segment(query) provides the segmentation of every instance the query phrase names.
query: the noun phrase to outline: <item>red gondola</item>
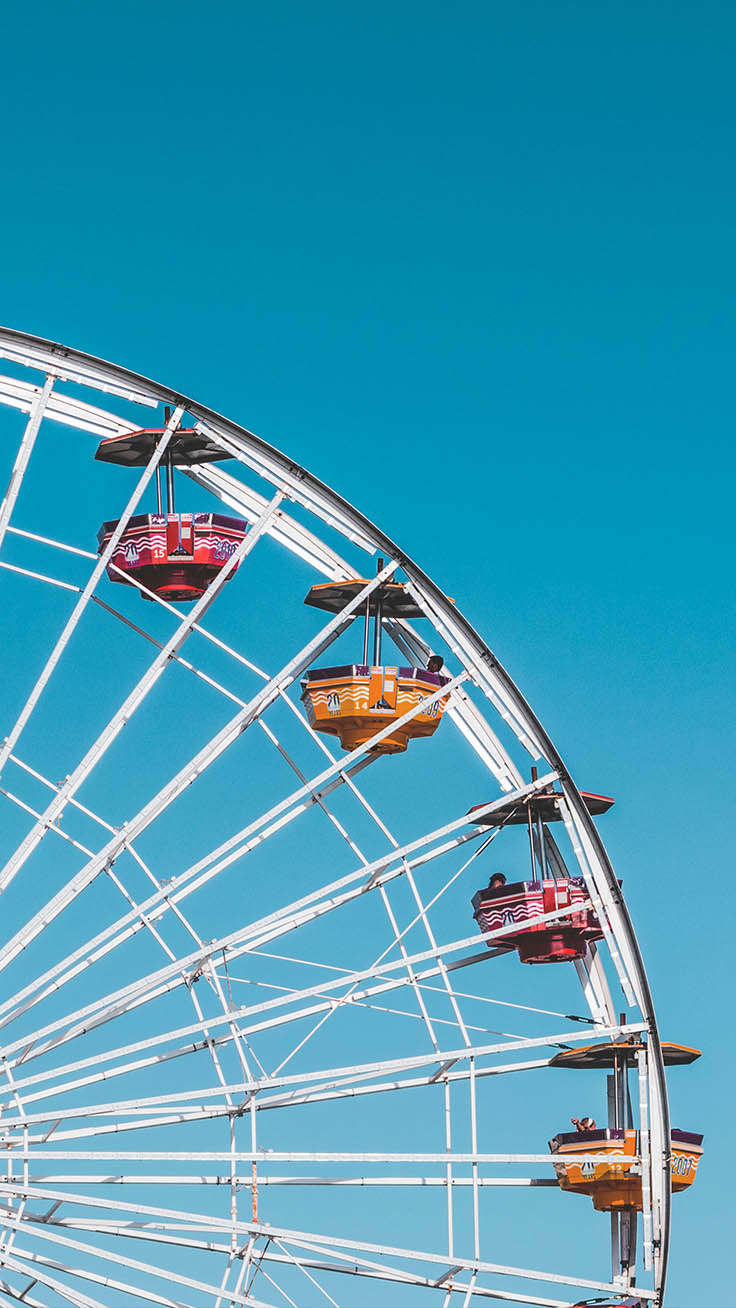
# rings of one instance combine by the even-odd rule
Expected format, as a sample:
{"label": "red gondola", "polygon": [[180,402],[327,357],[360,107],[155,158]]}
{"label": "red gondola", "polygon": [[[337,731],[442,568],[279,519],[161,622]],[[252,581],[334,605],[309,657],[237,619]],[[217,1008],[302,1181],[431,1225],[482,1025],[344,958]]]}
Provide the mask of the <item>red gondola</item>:
{"label": "red gondola", "polygon": [[[589,943],[600,938],[603,934],[595,913],[589,908],[582,907],[588,896],[583,878],[559,878],[540,881],[522,881],[503,885],[496,889],[487,888],[476,892],[472,899],[475,919],[483,932],[499,930],[514,924],[518,930],[488,944],[492,949],[501,945],[517,949],[521,961],[528,964],[566,962],[582,957]],[[551,922],[536,923],[535,919],[559,909],[569,907],[569,913]]]}
{"label": "red gondola", "polygon": [[[604,932],[595,913],[588,903],[588,892],[583,878],[553,874],[548,865],[545,823],[562,819],[557,800],[562,796],[553,790],[541,790],[473,818],[482,805],[471,807],[468,816],[472,822],[497,825],[528,825],[533,879],[506,883],[506,877],[499,873],[491,877],[488,887],[478,891],[472,898],[475,919],[483,933],[511,927],[517,928],[495,941],[487,941],[489,948],[517,949],[521,962],[532,964],[567,962],[582,958],[589,944],[601,938]],[[615,802],[609,797],[580,792],[590,813],[604,813]],[[550,921],[538,920],[560,910],[567,910]],[[536,780],[536,768],[531,774]]]}
{"label": "red gondola", "polygon": [[[199,599],[236,550],[246,534],[247,526],[243,519],[212,513],[176,513],[174,503],[173,467],[229,458],[229,454],[197,430],[180,428],[171,437],[164,456],[166,476],[166,513],[163,509],[160,479],[157,474],[157,513],[130,517],[114,549],[106,569],[110,580],[143,587],[142,596],[147,599],[146,590],[169,601],[187,602]],[[96,453],[96,459],[129,467],[146,465],[166,429],[142,429],[102,441]],[[103,523],[98,533],[98,553],[105,550],[118,526],[116,520]],[[228,581],[238,569],[236,564],[228,574]]]}

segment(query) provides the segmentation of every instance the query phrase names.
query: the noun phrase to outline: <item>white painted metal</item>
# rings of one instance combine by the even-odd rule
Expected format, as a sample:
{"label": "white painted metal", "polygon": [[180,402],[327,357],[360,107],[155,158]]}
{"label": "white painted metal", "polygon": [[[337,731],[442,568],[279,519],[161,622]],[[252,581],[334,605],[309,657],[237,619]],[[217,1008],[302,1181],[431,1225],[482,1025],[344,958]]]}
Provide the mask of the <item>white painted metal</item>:
{"label": "white painted metal", "polygon": [[116,527],[93,569],[89,579],[26,702],[13,727],[0,750],[0,772],[4,766],[10,753],[14,748],[40,697],[63,653],[103,572],[109,561],[149,481],[155,473],[173,432],[177,426],[184,410],[177,408],[172,415],[162,438],[152,455],[131,496]]}
{"label": "white painted metal", "polygon": [[[113,837],[94,859],[63,888],[0,952],[0,971],[4,968],[82,891],[123,848],[152,822],[262,714],[268,706],[340,632],[346,624],[346,618],[341,612],[294,658],[289,661],[277,676],[208,743],[135,817],[125,824],[119,836]],[[5,757],[10,753],[40,694],[39,681],[14,730],[6,740]],[[385,578],[392,574],[397,564],[391,563],[347,606],[352,610]],[[56,661],[67,639],[71,620],[55,650]],[[110,550],[123,528],[120,524],[101,560]],[[161,457],[160,444],[147,470],[152,471],[153,461]],[[392,731],[390,726],[374,737],[377,741]],[[408,720],[420,710],[418,705],[404,717]],[[366,751],[361,749],[353,752],[356,756]]]}
{"label": "white painted metal", "polygon": [[[93,1283],[109,1308],[138,1301],[174,1303],[154,1284],[163,1277],[209,1296],[213,1305],[255,1303],[252,1286],[270,1286],[281,1302],[337,1302],[319,1278],[338,1274],[372,1278],[374,1285],[426,1287],[430,1302],[469,1304],[482,1298],[560,1306],[536,1286],[545,1281],[622,1294],[622,1275],[610,1283],[484,1262],[481,1195],[540,1184],[555,1192],[555,1178],[487,1175],[490,1162],[551,1164],[549,1154],[478,1152],[487,1127],[478,1109],[478,1087],[491,1077],[535,1071],[545,1076],[556,1048],[645,1030],[649,1056],[639,1060],[638,1110],[642,1132],[644,1272],[652,1265],[651,1287],[636,1291],[659,1307],[664,1290],[669,1232],[669,1126],[662,1059],[647,980],[626,908],[596,830],[556,750],[508,675],[453,604],[391,541],[339,496],[257,437],[187,398],[104,362],[22,334],[0,331],[0,354],[47,377],[46,386],[0,377],[0,405],[31,412],[23,459],[35,437],[32,407],[46,389],[45,418],[83,433],[81,439],[128,430],[127,420],[64,391],[66,381],[144,405],[171,404],[170,432],[184,412],[235,460],[228,470],[212,465],[185,469],[193,481],[256,525],[246,542],[261,534],[324,578],[365,575],[365,563],[340,557],[321,532],[338,531],[350,548],[389,558],[387,568],[273,677],[199,620],[218,592],[213,586],[200,607],[186,612],[151,595],[177,627],[157,644],[155,661],[87,754],[58,785],[14,747],[88,602],[99,604],[147,639],[153,638],[93,593],[107,560],[24,527],[7,528],[17,542],[50,547],[96,560],[86,587],[17,562],[7,566],[17,578],[74,589],[81,596],[0,757],[53,795],[44,810],[29,793],[2,792],[18,811],[34,815],[35,824],[8,861],[2,886],[9,886],[46,830],[61,847],[80,852],[86,862],[0,951],[0,968],[13,967],[23,951],[47,939],[62,910],[87,904],[87,888],[104,872],[129,905],[123,917],[91,924],[83,942],[52,954],[40,969],[13,982],[0,1009],[0,1024],[10,1028],[0,1067],[6,1078],[0,1130],[8,1152],[0,1259],[12,1281],[0,1285],[12,1301],[52,1303],[97,1304],[78,1284]],[[468,829],[466,818],[441,821],[434,831],[400,841],[354,781],[358,770],[377,759],[363,748],[336,759],[286,692],[302,669],[354,621],[371,589],[400,566],[451,667],[447,713],[483,771],[506,795],[486,805],[487,824]],[[456,975],[491,978],[489,961],[512,928],[457,939],[437,927],[439,902],[495,836],[494,808],[559,781],[564,830],[606,937],[576,967],[591,1019],[544,1036],[512,1033],[488,1042],[469,1008],[491,1001],[522,1012],[560,1014],[456,986]],[[76,797],[122,729],[170,660],[238,706],[236,716],[117,831],[105,814]],[[134,843],[254,722],[301,785],[165,884]],[[310,811],[318,811],[354,863],[293,901],[205,943],[181,904]],[[330,1188],[445,1191],[446,1254],[299,1231],[255,1221],[256,1183],[276,1196],[296,1184],[316,1196]],[[258,1113],[266,1110],[268,1127],[291,1109],[330,1101],[359,1105],[367,1094],[433,1093],[437,1086],[442,1149],[413,1152],[270,1149],[255,1134]],[[330,1067],[312,1052],[328,1024],[364,1010],[423,1023],[428,1053]],[[181,1233],[197,1226],[180,1207],[160,1221],[146,1203],[90,1202],[91,1175],[64,1169],[74,1158],[113,1164],[94,1183],[136,1189],[136,1173],[118,1165],[134,1158],[148,1186],[223,1186],[223,1217],[200,1219],[200,1228],[228,1237],[218,1244]],[[301,957],[299,942],[310,925],[335,920],[377,899],[389,924],[388,944],[372,965],[347,969]],[[210,1150],[119,1148],[121,1133],[159,1141],[169,1125],[222,1122],[221,1147]],[[178,652],[189,635],[203,639],[264,683],[250,698]],[[186,1069],[202,1054],[210,1058],[212,1085],[151,1094],[136,1091],[136,1079],[159,1066]],[[121,984],[111,991],[95,984],[103,959],[124,970],[127,946],[141,930],[165,956],[165,966],[137,974],[120,971]],[[249,972],[287,932],[295,940],[282,964],[316,967],[314,985],[276,984]],[[329,765],[315,774],[273,727],[273,705],[283,706],[298,721],[304,748],[319,749]],[[385,853],[367,854],[329,798],[339,791],[360,807]],[[261,1173],[261,1167],[303,1161],[339,1167],[354,1159],[371,1165],[364,1177]],[[181,1276],[166,1249],[177,1244],[219,1260],[216,1277]],[[431,648],[408,622],[390,619],[385,628],[411,663],[424,665]],[[550,768],[532,787],[495,728]],[[116,1023],[161,1010],[154,1034],[115,1040]],[[44,1014],[52,996],[83,976],[90,986],[84,1002]],[[74,815],[106,830],[105,844],[96,852],[62,823]],[[104,1041],[96,1053],[61,1062],[58,1055],[94,1029]],[[161,1257],[143,1264],[119,1251],[130,1239],[147,1240]],[[450,863],[441,888],[430,893],[419,881],[441,857]],[[154,888],[145,900],[126,883],[128,856]],[[277,1059],[261,1061],[252,1043],[280,1034],[286,1040]],[[550,866],[564,876],[565,858],[548,831],[542,840]],[[181,993],[194,1005],[194,1023],[165,1017]],[[470,1193],[472,1225],[461,1230],[452,1196]],[[620,1023],[608,981],[619,982],[633,1017]],[[374,1164],[410,1162],[409,1176],[375,1175]],[[457,1149],[458,1092],[472,1149]],[[178,1171],[193,1159],[221,1164],[214,1175]],[[374,1003],[379,995],[412,998],[416,1012]],[[89,1232],[100,1270],[91,1271],[89,1246],[62,1231]],[[153,458],[120,522],[126,521],[157,463]],[[47,1255],[54,1240],[72,1249],[72,1265]],[[109,1276],[107,1263],[135,1268],[135,1282]],[[273,502],[247,483],[252,472],[275,489]],[[109,1080],[108,1099],[75,1099]],[[250,1003],[236,1001],[232,986],[254,985]],[[112,1216],[73,1214],[81,1201]],[[238,957],[249,966],[243,982],[230,971]],[[144,1222],[119,1219],[129,1208],[149,1214]],[[458,867],[454,861],[469,839],[475,852]],[[174,1169],[158,1176],[147,1168],[160,1158]],[[397,892],[404,884],[413,904],[408,917]],[[113,1142],[107,1151],[88,1147],[99,1135]],[[487,1283],[487,1275],[515,1279],[513,1287]],[[37,1213],[51,1197],[61,1211]],[[87,1192],[75,1198],[66,1187],[74,1182]],[[38,1174],[41,1161],[62,1170]],[[175,938],[182,927],[195,949]],[[34,1248],[17,1247],[17,1232]]]}
{"label": "white painted metal", "polygon": [[[50,420],[105,438],[116,436],[130,430],[130,423],[111,413],[66,395],[49,393],[44,416]],[[36,386],[13,378],[0,376],[0,403],[31,414],[41,393]],[[49,392],[51,383],[56,380],[56,375],[49,374]]]}
{"label": "white painted metal", "polygon": [[643,1235],[643,1257],[645,1270],[652,1270],[652,1223],[651,1200],[651,1166],[649,1124],[649,1107],[647,1091],[648,1080],[647,1076],[646,1051],[642,1050],[637,1053],[637,1077],[639,1096],[639,1118],[643,1208],[642,1213]]}
{"label": "white painted metal", "polygon": [[[292,929],[298,913],[318,901],[326,899],[330,908],[336,893],[357,881],[364,882],[366,872],[376,882],[392,874],[389,869],[400,859],[402,864],[393,870],[393,875],[402,875],[405,870],[407,857],[450,835],[452,840],[435,845],[435,849],[408,863],[409,868],[441,855],[456,844],[466,840],[479,838],[479,832],[475,831],[459,836],[453,835],[458,829],[467,825],[466,817],[462,816],[378,859],[284,907],[276,913],[249,925],[247,935],[255,936],[272,923],[284,921],[287,929]],[[41,984],[53,983],[53,989],[58,990],[61,983],[59,978],[66,968],[78,969],[79,960],[99,949],[120,930],[130,930],[130,922],[139,915],[134,913],[114,922],[84,946],[16,995],[0,1003],[0,1016],[9,1012],[14,1016],[14,1009]],[[165,892],[159,891],[144,901],[140,908],[154,919],[172,903],[176,902],[195,874],[200,872],[202,864],[198,863],[178,878],[172,879]],[[324,779],[326,774],[322,773],[266,814],[256,826],[273,817],[306,792],[311,793]],[[512,798],[522,797],[548,785],[554,774],[549,774],[513,793]],[[214,948],[214,953],[237,942],[234,937],[218,941]],[[498,800],[485,805],[490,823],[493,813],[504,801]],[[205,959],[199,955],[187,960],[187,965],[198,967]],[[214,852],[218,856],[223,849],[229,849],[231,840]],[[214,865],[216,870],[221,870],[222,860]],[[239,835],[251,836],[251,828]],[[362,884],[355,893],[362,894],[364,889]],[[9,1019],[5,1016],[0,1026],[6,1024]],[[319,907],[312,912],[320,913]],[[331,774],[334,768],[326,770]]]}
{"label": "white painted metal", "polygon": [[48,374],[42,388],[34,388],[35,393],[29,407],[30,416],[21,441],[5,495],[0,505],[0,547],[1,547],[20,488],[43,417],[48,404],[55,378]]}
{"label": "white painted metal", "polygon": [[43,837],[50,824],[56,821],[69,800],[89,777],[119,733],[128,723],[188,637],[193,626],[212,604],[222,586],[234,569],[250,552],[277,511],[282,495],[278,491],[214,580],[160,651],[147,671],[123,702],[120,708],[74,770],[68,777],[34,827],[0,873],[0,894],[6,888]]}
{"label": "white painted metal", "polygon": [[[282,513],[269,529],[273,539],[331,580],[343,580],[351,575],[349,565],[333,550],[289,515]],[[256,522],[267,503],[266,498],[240,482],[222,467],[215,464],[189,467],[185,471],[192,480],[212,493],[219,499],[250,522]]]}

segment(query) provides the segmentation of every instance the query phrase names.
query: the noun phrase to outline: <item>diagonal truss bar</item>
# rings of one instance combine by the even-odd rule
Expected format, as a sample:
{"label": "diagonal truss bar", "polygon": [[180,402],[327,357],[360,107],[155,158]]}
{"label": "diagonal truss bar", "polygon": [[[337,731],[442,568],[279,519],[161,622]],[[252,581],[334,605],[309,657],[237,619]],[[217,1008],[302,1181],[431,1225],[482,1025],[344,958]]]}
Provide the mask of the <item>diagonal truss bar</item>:
{"label": "diagonal truss bar", "polygon": [[[251,927],[216,941],[117,991],[6,1045],[6,1054],[35,1046],[34,1058],[57,1043],[62,1043],[118,1016],[183,985],[186,968],[191,968],[191,979],[196,977],[208,963],[226,950],[231,958],[236,958],[302,924],[326,913],[364,893],[367,887],[359,886],[342,897],[333,896],[324,903],[306,911],[306,916],[288,919],[260,935],[250,935]],[[440,956],[487,941],[502,940],[514,932],[514,923],[490,932],[469,936],[442,946],[419,952],[371,971],[363,970],[293,992],[288,999],[278,998],[237,1010],[238,1014],[252,1015],[282,1007],[287,1003],[350,984],[355,980],[378,976],[405,966],[407,961],[437,960]],[[61,1030],[80,1015],[86,1019],[58,1042],[53,1041],[39,1049],[37,1042],[44,1036]],[[540,925],[567,915],[563,907],[535,918]],[[401,877],[403,870],[400,866],[392,875]],[[137,917],[142,909],[139,905],[134,911]],[[176,1038],[179,1033],[170,1032],[170,1038]],[[587,900],[580,907],[590,904]]]}
{"label": "diagonal truss bar", "polygon": [[[0,1026],[14,1020],[43,1000],[53,991],[60,989],[82,971],[121,945],[141,928],[141,914],[145,913],[151,922],[157,921],[170,909],[180,916],[179,903],[194,887],[172,896],[170,884],[159,890],[124,916],[48,971],[42,974],[4,1005],[6,1012],[11,1009]],[[329,785],[311,795],[310,799],[297,807],[286,818],[265,831],[261,840],[276,832],[287,820],[291,820],[343,782],[340,776]],[[218,948],[231,949],[236,943],[236,939],[254,929],[250,927],[218,943]],[[126,841],[126,847],[134,858],[145,868],[131,841]],[[364,760],[351,771],[356,772],[376,760],[374,755]],[[477,832],[472,832],[467,838],[477,838]],[[255,848],[260,841],[256,839],[250,847]],[[201,958],[201,964],[208,963],[209,959]],[[46,989],[38,993],[39,985]]]}
{"label": "diagonal truss bar", "polygon": [[[471,1057],[477,1058],[500,1054],[512,1054],[541,1047],[567,1047],[590,1041],[590,1034],[564,1031],[470,1046],[463,1046],[448,1050],[429,1050],[422,1054],[389,1060],[384,1059],[365,1063],[317,1069],[292,1074],[240,1080],[227,1086],[230,1092],[251,1095],[267,1089],[273,1090],[318,1083],[319,1089],[353,1087],[357,1081],[380,1077],[430,1066],[462,1062]],[[176,1105],[212,1095],[216,1090],[209,1088],[181,1091],[130,1101],[133,1107],[145,1108],[171,1103]],[[612,1037],[640,1033],[643,1025],[639,1023],[601,1030],[597,1033],[602,1042]],[[112,1104],[86,1105],[82,1108],[69,1110],[68,1117],[77,1112],[98,1115],[111,1107],[115,1110],[124,1111],[127,1103],[118,1099]],[[3,1132],[12,1126],[35,1120],[30,1115],[16,1120],[4,1116],[2,1124]],[[476,1076],[499,1073],[502,1068],[476,1069]],[[526,1070],[527,1064],[510,1064],[508,1070]],[[17,1080],[17,1088],[23,1088],[29,1082]],[[212,1025],[227,1019],[219,1017],[210,1020]],[[38,1121],[48,1121],[48,1115],[37,1115]],[[25,1102],[34,1102],[28,1095]],[[0,1133],[0,1142],[6,1138]],[[237,1010],[230,1016],[238,1016]]]}
{"label": "diagonal truss bar", "polygon": [[[398,843],[391,836],[384,824],[377,816],[375,812],[367,802],[347,774],[344,774],[347,781],[354,793],[379,827],[389,838],[395,847]],[[286,698],[286,703],[295,713],[301,723],[317,741],[319,745],[331,760],[334,761],[331,754],[322,741],[321,738],[316,736],[311,730],[303,717],[288,698]],[[385,892],[382,887],[381,892],[389,918],[392,922],[392,929],[400,948],[404,949],[404,945],[401,941],[395,921]],[[416,996],[421,1015],[426,1025],[430,1035],[430,1039],[434,1039],[431,1028],[431,1024],[428,1013],[421,994],[417,991]],[[274,743],[300,777],[304,780],[303,776],[297,767],[285,752],[282,747],[270,731],[260,719],[259,724],[269,735],[272,739]],[[330,819],[348,842],[352,845],[350,839],[342,826],[332,815],[322,799],[318,796],[318,801]],[[422,909],[418,894],[418,891],[410,872],[409,877],[411,888],[416,900],[420,905],[420,915],[424,921],[431,940],[431,933]],[[213,682],[211,678],[206,677],[205,679],[230,698],[243,705],[243,701],[232,695],[217,683]],[[457,1016],[457,1020],[460,1020],[454,998],[450,989],[449,989],[447,977],[443,975],[443,979],[445,987],[450,992],[451,1002],[455,1005]],[[198,676],[204,676],[198,670],[185,660],[179,660]],[[255,497],[264,504],[264,511],[268,503],[262,497]],[[145,637],[146,633],[141,632]],[[154,639],[148,636],[147,639]],[[136,627],[135,630],[141,630]]]}
{"label": "diagonal truss bar", "polygon": [[[186,1221],[185,1225],[149,1222],[142,1228],[139,1223],[131,1224],[83,1219],[66,1218],[50,1223],[56,1227],[63,1227],[102,1234],[111,1234],[163,1244],[175,1244],[190,1248],[224,1252],[227,1246],[211,1241],[201,1241],[186,1236],[185,1231],[208,1231],[214,1228],[207,1222],[203,1225],[196,1221]],[[329,1253],[332,1258],[345,1258],[338,1249],[324,1247],[317,1237],[310,1239],[291,1240],[297,1247]],[[489,1298],[511,1299],[515,1302],[544,1304],[559,1302],[523,1295],[509,1294],[502,1292],[486,1292]],[[390,1269],[364,1259],[357,1259],[355,1264],[367,1268],[383,1267],[383,1275],[385,1279],[404,1281],[408,1279],[406,1271],[396,1274],[396,1269]],[[433,1282],[427,1281],[423,1283],[441,1287],[462,1268],[462,1263],[453,1263],[450,1271]],[[287,1244],[275,1237],[273,1242],[286,1252],[288,1261],[293,1261],[293,1255],[289,1254]],[[321,1264],[320,1271],[341,1271],[339,1263]],[[521,1269],[510,1269],[507,1274],[512,1275]],[[477,1277],[478,1272],[474,1267],[472,1277]],[[534,1276],[524,1270],[525,1277]],[[413,1276],[410,1283],[419,1283]]]}
{"label": "diagonal truss bar", "polygon": [[[447,1259],[427,1251],[418,1251],[360,1241],[352,1241],[335,1237],[317,1236],[310,1233],[291,1231],[271,1227],[271,1233],[288,1243],[326,1254],[342,1249],[363,1252],[397,1257],[439,1265],[447,1266]],[[453,1263],[457,1270],[465,1270],[476,1274],[480,1272],[563,1285],[569,1285],[617,1294],[621,1288],[609,1282],[597,1281],[555,1273],[493,1263],[484,1260],[455,1257]],[[651,1300],[655,1297],[652,1291],[637,1288],[637,1294],[643,1299]],[[253,1227],[263,1234],[266,1228]]]}
{"label": "diagonal truss bar", "polygon": [[[92,1265],[101,1261],[124,1266],[157,1279],[161,1279],[207,1294],[217,1294],[217,1286],[177,1272],[171,1267],[163,1268],[126,1257],[109,1250],[74,1239],[51,1230],[48,1225],[34,1224],[33,1233],[46,1241],[66,1247],[91,1257]],[[83,1279],[98,1280],[107,1285],[155,1302],[176,1305],[177,1301],[153,1294],[150,1290],[102,1277],[78,1265],[64,1268],[69,1274]],[[271,1308],[262,1301],[231,1291],[229,1295],[235,1303]],[[22,1229],[18,1223],[6,1217],[9,1224]],[[32,1256],[25,1252],[24,1257]]]}
{"label": "diagonal truss bar", "polygon": [[244,538],[189,613],[182,620],[179,626],[162,648],[148,669],[61,787],[45,811],[0,872],[0,894],[4,890],[42,839],[49,825],[58,819],[69,800],[90,776],[118,735],[134,715],[190,634],[194,623],[199,620],[212,604],[231,573],[250,553],[277,511],[282,495],[280,491],[276,493],[253,528]]}
{"label": "diagonal truss bar", "polygon": [[[120,832],[35,915],[0,951],[0,970],[4,969],[102,870],[105,864],[114,860],[128,841],[138,835],[223,753],[328,644],[332,643],[346,626],[352,613],[378,585],[395,571],[397,563],[389,564],[288,663],[231,721],[180,770],[137,815],[123,826]],[[18,737],[12,733],[6,744],[6,759]],[[159,458],[161,451],[161,443],[156,450]],[[384,735],[394,728],[388,727]]]}
{"label": "diagonal truss bar", "polygon": [[25,1250],[22,1258],[17,1251],[11,1256],[0,1249],[0,1264],[11,1271],[15,1271],[26,1277],[31,1276],[34,1284],[38,1282],[51,1289],[63,1299],[77,1308],[106,1308],[101,1302],[67,1286],[50,1276],[39,1268],[50,1266],[57,1270],[68,1270],[61,1263],[44,1259],[39,1255]]}
{"label": "diagonal truss bar", "polygon": [[173,433],[176,429],[183,412],[183,408],[177,408],[171,416],[166,428],[134,490],[108,543],[94,567],[82,593],[65,625],[59,638],[13,727],[0,750],[0,772],[5,765],[63,653],[86,607],[88,602],[124,531],[130,518],[157,468]]}
{"label": "diagonal truss bar", "polygon": [[[392,863],[399,862],[401,871],[404,858],[431,843],[468,825],[466,814],[424,836],[414,840],[346,876],[323,887],[249,926],[245,931],[253,933],[289,915],[327,895],[332,894],[355,881],[363,878],[367,871],[370,875],[370,884],[374,884]],[[42,985],[48,982],[56,981],[65,966],[75,967],[87,951],[98,949],[119,930],[125,930],[137,914],[129,914],[104,930],[73,954],[0,1005],[0,1014],[11,1012],[9,1017],[5,1017],[4,1025],[15,1015],[12,1010]],[[210,854],[207,859],[201,860],[178,878],[173,878],[165,890],[156,893],[138,907],[147,913],[151,913],[157,906],[181,898],[181,886],[214,856]],[[313,792],[321,781],[339,769],[339,763],[332,766],[269,811],[262,820],[267,820],[304,794]],[[102,852],[125,846],[143,829],[142,825],[133,831],[129,823],[120,833],[114,836]],[[521,799],[550,783],[556,777],[553,772],[512,793],[511,798]],[[28,940],[32,939],[47,922],[46,910],[42,910],[28,927]],[[493,812],[507,802],[503,797],[484,806],[477,814],[487,816],[489,825],[493,825]],[[26,932],[21,930],[11,943],[17,952],[26,945]],[[474,824],[474,830],[468,834],[467,839],[481,838],[484,829]],[[238,937],[238,933],[218,943],[218,948],[227,947]],[[104,866],[100,854],[87,867]],[[232,843],[232,839],[214,851],[215,856]],[[77,878],[73,878],[70,885],[81,885]],[[446,847],[440,847],[435,856],[443,853]],[[59,989],[57,981],[53,989]],[[453,848],[453,842],[446,848]],[[0,961],[4,957],[0,951]],[[234,839],[240,838],[241,832]]]}
{"label": "diagonal truss bar", "polygon": [[[66,1033],[41,1045],[37,1042],[45,1035],[53,1035],[75,1020],[85,1010],[78,1010],[6,1045],[5,1057],[21,1049],[21,1055],[14,1063],[29,1061],[157,997],[178,988],[183,982],[182,969],[185,960],[180,959],[157,975],[166,974],[164,980],[154,989],[135,994],[124,1003],[112,1002],[100,1014],[97,1003],[89,1006],[95,1015],[87,1017]],[[246,1015],[251,1017],[283,1008],[286,1004],[318,994],[325,990],[405,969],[407,961],[413,963],[431,960],[436,964],[439,955],[451,953],[483,941],[501,939],[513,932],[515,926],[511,924],[493,932],[463,938],[436,948],[422,951],[372,970],[364,970],[293,993],[286,999],[274,999],[232,1010],[228,1017],[239,1019]],[[202,1023],[197,1023],[159,1034],[127,1047],[131,1051],[158,1045],[202,1031]],[[204,953],[191,955],[186,961],[194,966],[193,976],[201,972],[210,960],[222,954],[226,942],[220,941],[207,946]],[[319,1005],[270,1019],[248,1028],[247,1034],[318,1011]],[[401,977],[359,993],[361,1000],[409,983],[409,977]],[[537,918],[538,923],[553,921],[566,914],[563,907]],[[617,1031],[640,1029],[637,1024],[608,1028]],[[419,974],[418,980],[438,973],[437,965],[429,973]],[[221,1024],[227,1018],[215,1017],[209,1020],[211,1025]],[[249,949],[247,944],[232,954],[238,956]],[[322,911],[331,911],[335,906],[332,901]],[[104,1056],[100,1054],[97,1061],[104,1060]],[[360,888],[352,894],[361,894]],[[597,1027],[598,1032],[608,1029]]]}
{"label": "diagonal truss bar", "polygon": [[0,549],[2,544],[32,452],[51,394],[55,379],[52,374],[47,374],[43,386],[39,388],[34,388],[35,394],[31,404],[29,418],[16,457],[4,498],[0,504]]}
{"label": "diagonal truss bar", "polygon": [[[427,1086],[436,1082],[437,1072],[418,1078],[408,1078],[361,1086],[350,1085],[348,1089],[334,1088],[335,1083],[330,1081],[309,1091],[298,1093],[293,1090],[284,1095],[261,1096],[256,1105],[258,1111],[313,1102],[322,1102],[349,1094],[352,1099],[362,1095]],[[136,1072],[191,1053],[201,1052],[206,1046],[203,1041],[184,1046],[165,1054],[137,1060],[115,1068],[97,1072],[26,1098],[26,1104]],[[552,1062],[550,1058],[520,1061],[478,1069],[475,1076],[482,1077],[537,1069],[549,1066]],[[96,1065],[117,1054],[117,1050],[111,1056],[89,1059],[17,1082],[21,1086],[47,1081],[50,1075],[59,1075],[73,1067]],[[441,1080],[449,1082],[467,1080],[468,1072],[460,1069],[444,1072]],[[229,1042],[230,1036],[223,1036],[216,1041],[217,1045]]]}

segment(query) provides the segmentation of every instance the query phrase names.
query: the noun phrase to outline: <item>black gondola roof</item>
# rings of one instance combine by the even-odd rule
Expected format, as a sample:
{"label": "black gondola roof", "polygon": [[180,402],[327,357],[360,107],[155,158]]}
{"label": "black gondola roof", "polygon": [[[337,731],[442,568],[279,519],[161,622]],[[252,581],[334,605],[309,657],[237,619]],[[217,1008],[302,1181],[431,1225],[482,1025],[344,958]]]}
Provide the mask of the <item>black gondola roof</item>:
{"label": "black gondola roof", "polygon": [[[166,429],[156,429],[140,429],[102,440],[95,454],[95,460],[127,466],[146,466]],[[198,464],[227,459],[233,456],[206,435],[194,429],[181,428],[173,434],[167,446],[166,456],[171,455],[171,460],[175,466]]]}

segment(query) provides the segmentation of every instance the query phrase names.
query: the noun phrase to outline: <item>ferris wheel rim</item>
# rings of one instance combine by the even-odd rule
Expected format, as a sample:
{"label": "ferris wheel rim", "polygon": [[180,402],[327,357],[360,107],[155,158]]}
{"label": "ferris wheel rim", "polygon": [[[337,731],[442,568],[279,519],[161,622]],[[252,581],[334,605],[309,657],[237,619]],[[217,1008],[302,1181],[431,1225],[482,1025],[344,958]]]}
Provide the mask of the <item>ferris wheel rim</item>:
{"label": "ferris wheel rim", "polygon": [[[622,934],[636,974],[638,1005],[645,1021],[648,1038],[648,1063],[660,1108],[662,1136],[669,1141],[669,1118],[665,1072],[653,1001],[639,944],[603,842],[569,771],[543,726],[517,686],[470,621],[447,598],[443,591],[396,543],[345,498],[290,457],[249,430],[186,395],[121,366],[37,336],[8,328],[0,328],[0,354],[14,347],[31,347],[37,354],[39,362],[27,365],[76,383],[81,378],[68,375],[64,369],[90,369],[95,378],[81,384],[123,385],[151,397],[154,401],[179,407],[200,421],[215,426],[243,449],[256,448],[292,479],[304,486],[338,513],[367,540],[374,551],[383,550],[422,591],[442,619],[459,629],[478,659],[494,671],[523,721],[531,727],[535,741],[541,744],[544,757],[557,774],[571,811],[594,851],[612,895],[616,898],[619,914],[613,931]],[[665,1291],[669,1247],[670,1213],[669,1184],[662,1188],[661,1233],[657,1282],[658,1303]]]}

